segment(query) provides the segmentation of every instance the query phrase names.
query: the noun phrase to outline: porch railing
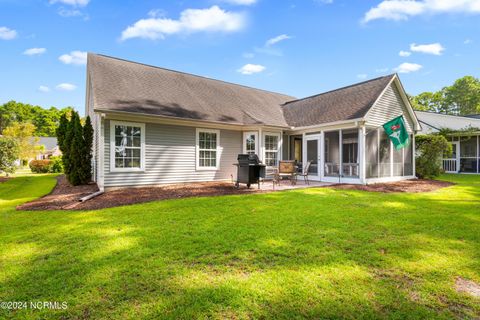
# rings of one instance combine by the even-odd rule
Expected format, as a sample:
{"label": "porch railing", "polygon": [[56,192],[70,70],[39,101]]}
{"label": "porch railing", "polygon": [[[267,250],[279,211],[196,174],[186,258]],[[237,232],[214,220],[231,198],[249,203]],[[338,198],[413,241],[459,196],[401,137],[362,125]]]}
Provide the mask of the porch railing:
{"label": "porch railing", "polygon": [[[343,163],[342,166],[342,176],[345,177],[358,177],[359,173],[359,164],[357,163]],[[325,163],[325,176],[338,176],[338,174],[340,170],[340,165],[337,163],[327,163],[329,162]]]}
{"label": "porch railing", "polygon": [[443,170],[446,172],[458,172],[458,166],[457,159],[443,159]]}

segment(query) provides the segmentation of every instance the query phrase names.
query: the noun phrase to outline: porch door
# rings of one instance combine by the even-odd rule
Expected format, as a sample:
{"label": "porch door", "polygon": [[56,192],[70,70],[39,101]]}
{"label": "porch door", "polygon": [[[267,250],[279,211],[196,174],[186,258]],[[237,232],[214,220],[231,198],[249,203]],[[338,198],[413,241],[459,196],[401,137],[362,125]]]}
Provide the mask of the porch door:
{"label": "porch door", "polygon": [[320,143],[321,140],[319,135],[314,135],[305,137],[304,152],[304,159],[303,163],[304,169],[306,165],[309,160],[311,163],[308,171],[308,175],[310,180],[320,181],[320,171],[321,165],[320,167],[321,162]]}
{"label": "porch door", "polygon": [[460,145],[458,141],[454,141],[456,142],[451,142],[452,148],[452,153],[451,157],[443,159],[443,168],[445,172],[450,173],[458,173],[460,168]]}

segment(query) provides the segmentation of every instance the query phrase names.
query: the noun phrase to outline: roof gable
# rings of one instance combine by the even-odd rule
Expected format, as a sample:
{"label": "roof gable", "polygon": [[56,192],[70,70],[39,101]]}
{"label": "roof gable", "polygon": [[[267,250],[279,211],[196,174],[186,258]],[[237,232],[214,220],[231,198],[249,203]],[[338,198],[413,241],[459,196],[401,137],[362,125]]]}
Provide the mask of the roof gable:
{"label": "roof gable", "polygon": [[290,126],[297,127],[312,126],[325,123],[363,118],[379,97],[395,75],[389,75],[338,89],[317,95],[289,102],[283,106],[284,115],[287,122]]}

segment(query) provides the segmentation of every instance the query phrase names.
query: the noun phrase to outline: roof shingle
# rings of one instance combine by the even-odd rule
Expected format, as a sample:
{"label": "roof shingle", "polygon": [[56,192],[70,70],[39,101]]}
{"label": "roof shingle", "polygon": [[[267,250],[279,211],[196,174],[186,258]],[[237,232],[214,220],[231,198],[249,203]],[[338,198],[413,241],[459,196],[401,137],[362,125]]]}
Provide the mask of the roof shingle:
{"label": "roof shingle", "polygon": [[286,121],[290,126],[297,127],[311,126],[324,123],[362,118],[368,111],[395,75],[392,74],[338,89],[324,93],[286,103],[283,107],[284,115]]}
{"label": "roof shingle", "polygon": [[91,82],[95,110],[131,112],[195,120],[222,122],[232,124],[251,125],[258,124],[287,127],[280,105],[295,98],[285,95],[252,88],[184,73],[96,54],[88,54],[88,71]]}

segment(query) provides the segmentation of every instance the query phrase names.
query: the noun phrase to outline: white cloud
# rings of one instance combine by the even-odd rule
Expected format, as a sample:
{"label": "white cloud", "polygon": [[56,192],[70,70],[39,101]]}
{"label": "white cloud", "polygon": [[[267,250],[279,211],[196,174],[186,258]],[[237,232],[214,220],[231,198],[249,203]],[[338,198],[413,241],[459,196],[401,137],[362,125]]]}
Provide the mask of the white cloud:
{"label": "white cloud", "polygon": [[245,15],[241,13],[229,12],[224,10],[215,5],[206,9],[187,9],[181,12],[180,19],[176,20],[165,18],[152,18],[142,19],[127,28],[122,32],[121,41],[133,38],[141,38],[154,40],[157,39],[163,39],[168,35],[179,33],[212,32],[231,32],[238,31],[244,28],[246,21]]}
{"label": "white cloud", "polygon": [[289,39],[291,39],[291,36],[285,35],[287,34],[283,34],[276,37],[270,39],[266,41],[265,46],[265,47],[269,47],[279,42]]}
{"label": "white cloud", "polygon": [[360,79],[365,79],[369,76],[366,74],[357,74],[357,78]]}
{"label": "white cloud", "polygon": [[411,54],[412,53],[408,51],[404,51],[402,50],[399,52],[399,56],[404,57],[409,57]]}
{"label": "white cloud", "polygon": [[87,5],[91,1],[89,0],[50,0],[51,5],[52,4],[59,3],[76,7],[83,7]]}
{"label": "white cloud", "polygon": [[225,2],[236,5],[251,5],[256,3],[258,1],[256,0],[224,0],[224,2]]}
{"label": "white cloud", "polygon": [[247,59],[249,59],[254,58],[255,54],[253,53],[247,52],[242,55],[242,56]]}
{"label": "white cloud", "polygon": [[365,15],[362,22],[367,22],[378,19],[395,20],[407,20],[411,17],[421,15],[429,15],[445,13],[459,13],[476,14],[480,13],[480,0],[384,0],[375,7],[371,8]]}
{"label": "white cloud", "polygon": [[332,4],[333,2],[333,0],[314,0],[318,3],[327,4]]}
{"label": "white cloud", "polygon": [[414,63],[403,63],[393,70],[399,73],[408,73],[418,71],[423,67],[422,65]]}
{"label": "white cloud", "polygon": [[76,85],[68,83],[62,83],[56,86],[57,91],[58,90],[65,91],[72,91],[76,89],[77,87]]}
{"label": "white cloud", "polygon": [[31,48],[26,50],[22,53],[25,55],[33,56],[34,55],[40,55],[46,52],[46,48]]}
{"label": "white cloud", "polygon": [[0,27],[0,39],[5,40],[11,40],[17,37],[17,31],[6,27]]}
{"label": "white cloud", "polygon": [[47,86],[41,85],[40,87],[39,85],[38,91],[43,92],[45,93],[50,92],[50,88]]}
{"label": "white cloud", "polygon": [[466,39],[466,41],[465,39],[463,43],[466,45],[473,43],[474,42],[470,39]]}
{"label": "white cloud", "polygon": [[442,53],[445,49],[440,43],[426,44],[422,45],[418,45],[414,43],[413,42],[410,46],[410,50],[414,52],[419,52],[427,54],[439,55],[443,54]]}
{"label": "white cloud", "polygon": [[87,52],[79,51],[73,51],[69,53],[71,54],[64,54],[59,57],[59,60],[65,64],[81,65],[85,65],[87,61]]}
{"label": "white cloud", "polygon": [[247,64],[245,65],[239,69],[237,71],[245,75],[251,75],[257,73],[263,72],[266,68],[265,66],[254,64]]}

